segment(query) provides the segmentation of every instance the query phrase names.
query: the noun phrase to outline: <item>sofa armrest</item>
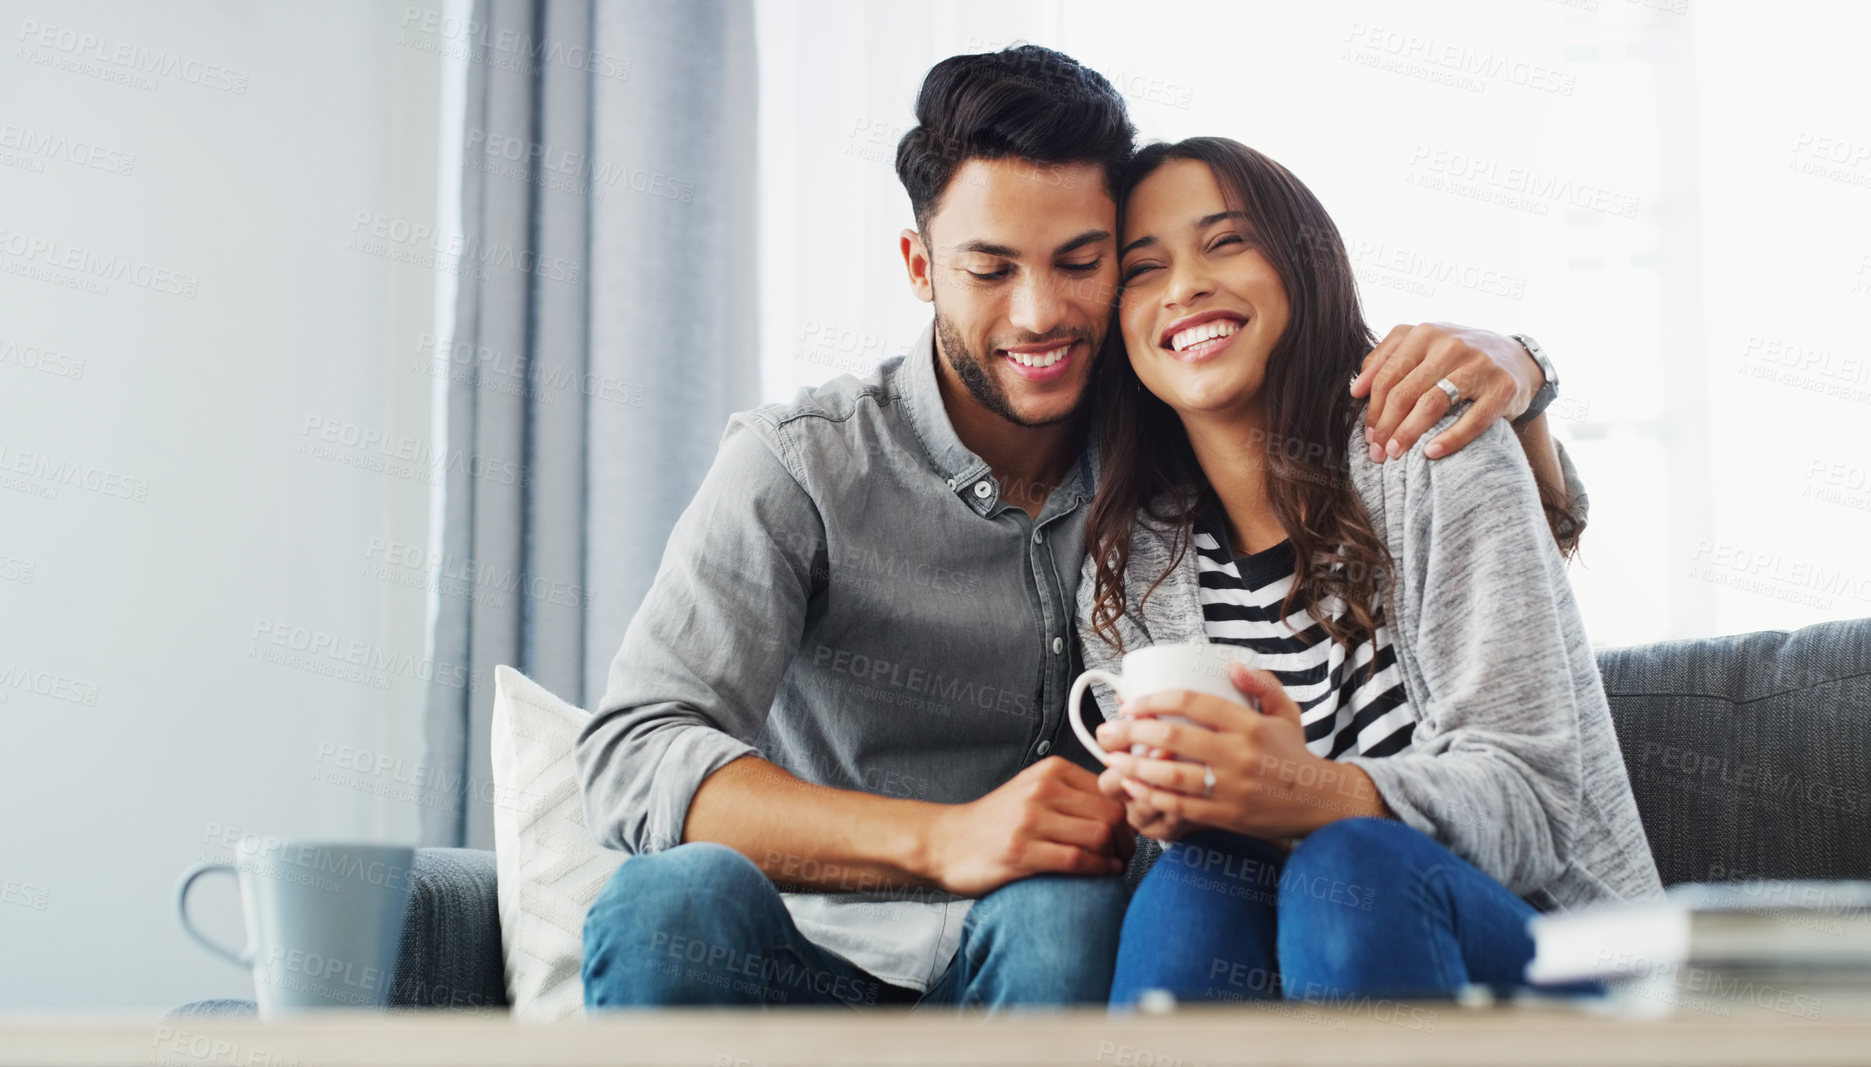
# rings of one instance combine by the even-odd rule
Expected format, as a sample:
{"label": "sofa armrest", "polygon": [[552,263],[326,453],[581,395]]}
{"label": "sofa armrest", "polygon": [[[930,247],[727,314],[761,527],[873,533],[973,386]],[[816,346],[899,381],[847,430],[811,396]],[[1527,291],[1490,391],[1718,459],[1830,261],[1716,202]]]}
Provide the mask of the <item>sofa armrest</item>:
{"label": "sofa armrest", "polygon": [[411,895],[390,998],[391,1007],[438,1007],[462,1009],[499,1009],[507,1007],[496,882],[495,854],[491,851],[450,848],[419,848],[411,874]]}

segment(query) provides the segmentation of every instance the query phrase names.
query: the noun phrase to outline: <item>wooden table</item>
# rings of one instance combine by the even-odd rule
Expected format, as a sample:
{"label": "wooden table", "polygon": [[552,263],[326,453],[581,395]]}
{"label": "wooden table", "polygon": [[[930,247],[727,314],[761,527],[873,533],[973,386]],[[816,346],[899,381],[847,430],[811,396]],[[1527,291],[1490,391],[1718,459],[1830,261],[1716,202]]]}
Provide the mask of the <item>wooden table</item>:
{"label": "wooden table", "polygon": [[1169,1015],[1114,1017],[1097,1010],[993,1016],[881,1009],[867,1014],[810,1010],[769,1013],[674,1011],[609,1016],[568,1024],[518,1024],[505,1015],[445,1012],[337,1013],[281,1021],[0,1016],[0,1067],[582,1067],[586,1065],[680,1065],[684,1067],[889,1067],[1010,1065],[1014,1067],[1168,1067],[1390,1065],[1584,1065],[1871,1064],[1871,1014],[1801,1019],[1760,1012],[1723,1017],[1688,1015],[1645,1021],[1597,1016],[1556,1008],[1469,1008],[1384,1002],[1332,1010],[1280,1005],[1186,1008]]}

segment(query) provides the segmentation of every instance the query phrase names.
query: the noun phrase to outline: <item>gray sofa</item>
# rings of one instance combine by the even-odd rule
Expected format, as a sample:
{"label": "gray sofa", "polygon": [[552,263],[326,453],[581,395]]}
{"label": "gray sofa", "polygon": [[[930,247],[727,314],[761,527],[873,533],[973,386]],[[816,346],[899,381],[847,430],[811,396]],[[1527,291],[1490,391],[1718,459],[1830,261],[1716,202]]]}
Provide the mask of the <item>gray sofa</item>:
{"label": "gray sofa", "polygon": [[[1793,632],[1770,632],[1606,650],[1597,657],[1643,821],[1664,883],[1772,878],[1871,878],[1871,618],[1817,625]],[[391,996],[394,1006],[480,1009],[506,1007],[492,851],[423,848],[416,859],[414,891]],[[252,1002],[220,1000],[187,1004],[173,1014],[252,1012]]]}

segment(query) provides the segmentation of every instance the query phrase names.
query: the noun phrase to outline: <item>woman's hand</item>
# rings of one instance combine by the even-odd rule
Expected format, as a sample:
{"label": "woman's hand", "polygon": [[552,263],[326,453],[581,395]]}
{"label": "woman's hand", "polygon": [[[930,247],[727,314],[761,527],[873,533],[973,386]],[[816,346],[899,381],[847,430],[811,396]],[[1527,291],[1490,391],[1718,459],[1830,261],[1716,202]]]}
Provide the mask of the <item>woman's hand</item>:
{"label": "woman's hand", "polygon": [[[1125,716],[1100,725],[1096,737],[1111,755],[1099,788],[1114,796],[1106,782],[1114,776],[1125,797],[1132,826],[1154,838],[1162,836],[1144,824],[1180,833],[1211,827],[1269,840],[1302,836],[1328,823],[1350,817],[1391,815],[1368,776],[1357,767],[1319,758],[1307,750],[1298,707],[1270,673],[1233,665],[1229,674],[1237,689],[1260,704],[1259,712],[1210,695],[1174,690],[1138,698],[1124,706]],[[1138,743],[1154,750],[1142,757],[1127,754]],[[1205,765],[1214,775],[1213,789],[1205,791]],[[1165,721],[1165,716],[1181,716],[1191,722]]]}
{"label": "woman's hand", "polygon": [[[1124,804],[1128,823],[1138,834],[1166,842],[1179,840],[1190,833],[1207,828],[1178,817],[1165,814],[1148,803],[1135,797],[1125,788],[1126,776],[1122,771],[1109,766],[1099,776],[1098,785],[1102,794]],[[1154,759],[1166,759],[1170,754],[1161,749],[1150,749],[1148,755]],[[1120,701],[1120,710],[1125,707]]]}

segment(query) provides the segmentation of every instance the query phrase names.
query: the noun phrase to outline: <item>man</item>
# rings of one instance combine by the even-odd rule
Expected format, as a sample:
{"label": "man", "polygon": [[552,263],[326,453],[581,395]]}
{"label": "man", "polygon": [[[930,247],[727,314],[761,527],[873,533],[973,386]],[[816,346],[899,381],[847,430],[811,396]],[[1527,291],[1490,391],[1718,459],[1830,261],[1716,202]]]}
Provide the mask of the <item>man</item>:
{"label": "man", "polygon": [[[600,843],[631,852],[586,918],[584,980],[588,1006],[699,1004],[1065,1004],[1106,1000],[1126,894],[1122,873],[1135,845],[1120,804],[1098,792],[1094,763],[1065,725],[1065,694],[1078,669],[1072,620],[1095,464],[1075,420],[1108,325],[1117,279],[1115,187],[1135,137],[1121,100],[1104,78],[1052,50],[1029,46],[943,61],[929,72],[896,160],[917,220],[899,241],[913,292],[936,307],[932,328],[904,359],[732,418],[715,464],[672,535],[659,572],[614,661],[607,693],[576,748],[589,824]],[[1542,380],[1518,342],[1453,327],[1392,331],[1352,388],[1373,391],[1373,449],[1403,451],[1453,403],[1437,382],[1447,377],[1477,409],[1441,446],[1458,447],[1496,417],[1525,410]],[[1540,426],[1523,435],[1536,466],[1557,481],[1558,461]]]}

